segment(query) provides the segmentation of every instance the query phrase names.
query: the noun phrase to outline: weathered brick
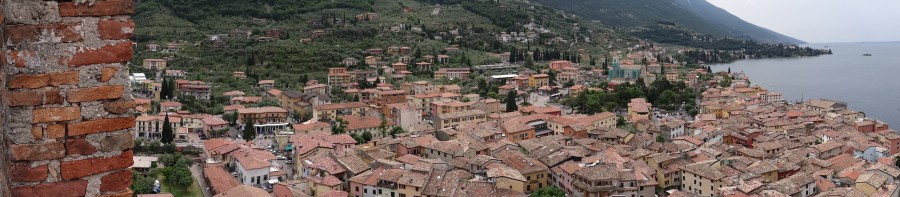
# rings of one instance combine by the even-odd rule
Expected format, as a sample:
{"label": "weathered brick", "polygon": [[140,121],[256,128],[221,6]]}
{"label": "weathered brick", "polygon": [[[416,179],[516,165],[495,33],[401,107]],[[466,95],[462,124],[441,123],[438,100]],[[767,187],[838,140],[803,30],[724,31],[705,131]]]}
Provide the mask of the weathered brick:
{"label": "weathered brick", "polygon": [[7,50],[6,53],[6,57],[10,59],[16,67],[25,67],[27,58],[32,58],[37,56],[36,52],[27,50],[20,51],[14,50]]}
{"label": "weathered brick", "polygon": [[97,1],[92,5],[85,3],[79,4],[75,2],[60,2],[58,6],[60,16],[64,17],[75,16],[100,16],[123,15],[127,15],[134,14],[134,10],[135,6],[133,0],[111,0],[107,1]]}
{"label": "weathered brick", "polygon": [[97,148],[89,143],[83,138],[73,138],[71,139],[67,139],[66,142],[66,147],[67,155],[90,155],[96,152],[97,152]]}
{"label": "weathered brick", "polygon": [[62,124],[52,124],[47,126],[47,137],[49,138],[53,138],[53,139],[65,137],[66,133],[66,126]]}
{"label": "weathered brick", "polygon": [[107,152],[112,151],[121,151],[130,149],[134,147],[134,138],[131,133],[122,133],[120,134],[110,135],[105,137],[101,140],[100,147],[101,151]]}
{"label": "weathered brick", "polygon": [[50,85],[54,86],[67,85],[71,85],[78,84],[79,82],[79,72],[77,71],[69,71],[71,72],[52,73],[48,74],[50,77],[50,82],[49,80]]}
{"label": "weathered brick", "polygon": [[129,100],[131,101],[121,101],[105,103],[104,105],[104,109],[109,112],[115,114],[120,114],[129,112],[129,110],[134,108],[135,104],[133,100]]}
{"label": "weathered brick", "polygon": [[32,122],[35,123],[51,122],[60,121],[67,121],[79,119],[81,116],[81,111],[80,107],[75,106],[73,107],[47,108],[35,109],[32,112]]}
{"label": "weathered brick", "polygon": [[112,79],[112,78],[116,73],[118,70],[117,68],[111,67],[106,67],[102,69],[101,70],[101,77],[100,82],[107,82]]}
{"label": "weathered brick", "polygon": [[122,21],[111,19],[108,19],[99,21],[98,26],[99,31],[101,39],[115,40],[120,39],[128,39],[133,37],[133,33],[135,28],[135,23],[131,20]]}
{"label": "weathered brick", "polygon": [[8,88],[39,88],[48,86],[50,83],[50,76],[45,74],[39,75],[21,75],[11,76],[8,83]]}
{"label": "weathered brick", "polygon": [[12,190],[12,196],[23,197],[74,197],[85,196],[88,183],[88,180],[76,180],[74,181],[47,183],[35,185],[14,187]]}
{"label": "weathered brick", "polygon": [[65,156],[65,148],[62,142],[49,142],[42,144],[18,144],[10,145],[13,159],[17,161],[33,161],[46,160],[60,158]]}
{"label": "weathered brick", "polygon": [[52,89],[43,92],[45,97],[44,98],[44,104],[62,104],[64,100],[60,93],[58,89]]}
{"label": "weathered brick", "polygon": [[101,178],[101,183],[100,190],[101,192],[114,191],[121,191],[124,189],[129,187],[132,183],[132,172],[129,168],[118,172],[111,173]]}
{"label": "weathered brick", "polygon": [[87,121],[83,121],[81,122],[68,124],[67,128],[69,136],[74,136],[105,132],[115,131],[134,127],[134,117],[129,117],[125,118],[120,118],[106,119]]}
{"label": "weathered brick", "polygon": [[29,162],[17,162],[12,165],[12,169],[10,171],[12,180],[15,181],[31,182],[47,180],[46,179],[48,176],[48,164],[40,165],[33,168],[31,167]]}
{"label": "weathered brick", "polygon": [[81,24],[77,23],[61,23],[59,24],[22,25],[8,25],[5,29],[6,36],[9,42],[14,45],[33,42],[53,42],[57,43],[61,42],[65,43],[70,42],[77,42],[83,40],[83,38],[80,29]]}
{"label": "weathered brick", "polygon": [[96,64],[112,63],[127,62],[133,55],[132,42],[123,42],[116,44],[108,45],[95,49],[88,49],[81,51],[75,53],[67,63],[70,66],[80,66]]}
{"label": "weathered brick", "polygon": [[108,158],[95,158],[73,161],[65,161],[60,164],[60,170],[63,179],[67,180],[98,174],[104,172],[127,168],[133,165],[133,151],[124,151],[122,154]]}
{"label": "weathered brick", "polygon": [[71,71],[69,72],[51,73],[47,74],[33,75],[22,75],[12,76],[9,82],[8,87],[13,88],[40,88],[48,86],[73,85],[79,83],[79,73],[76,71]]}
{"label": "weathered brick", "polygon": [[14,92],[10,93],[7,101],[9,105],[13,107],[22,106],[35,106],[42,105],[43,101],[39,92],[35,91],[23,91],[19,92]]}
{"label": "weathered brick", "polygon": [[116,99],[122,97],[124,90],[124,86],[120,85],[116,85],[114,86],[101,86],[88,88],[84,88],[70,89],[66,92],[68,102],[82,102],[102,100],[112,99]]}
{"label": "weathered brick", "polygon": [[32,127],[31,131],[32,135],[35,140],[41,140],[43,137],[43,128],[38,126],[34,126],[36,127]]}

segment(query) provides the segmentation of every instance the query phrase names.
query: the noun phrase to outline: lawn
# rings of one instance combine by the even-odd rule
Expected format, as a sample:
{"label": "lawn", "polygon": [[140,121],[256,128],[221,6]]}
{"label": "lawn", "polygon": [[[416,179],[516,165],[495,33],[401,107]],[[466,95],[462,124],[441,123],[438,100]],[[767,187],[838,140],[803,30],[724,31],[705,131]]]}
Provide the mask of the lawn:
{"label": "lawn", "polygon": [[162,192],[160,193],[170,193],[177,197],[202,197],[203,195],[201,189],[197,180],[194,180],[193,184],[189,187],[187,189],[183,189],[170,186],[170,184],[165,181],[165,176],[160,173],[156,178],[160,181]]}

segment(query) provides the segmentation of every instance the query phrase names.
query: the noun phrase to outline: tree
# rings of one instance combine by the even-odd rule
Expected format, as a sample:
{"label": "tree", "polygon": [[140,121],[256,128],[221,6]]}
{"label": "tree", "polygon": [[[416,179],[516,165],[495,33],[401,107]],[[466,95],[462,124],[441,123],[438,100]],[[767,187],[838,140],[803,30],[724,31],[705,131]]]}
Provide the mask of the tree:
{"label": "tree", "polygon": [[656,140],[657,142],[661,143],[665,142],[665,138],[661,135],[657,135]]}
{"label": "tree", "polygon": [[242,133],[242,137],[245,141],[249,142],[255,139],[256,137],[256,132],[254,128],[254,122],[253,118],[248,116],[245,121],[244,128]]}
{"label": "tree", "polygon": [[170,144],[174,141],[174,137],[173,128],[172,128],[169,120],[168,113],[165,113],[165,118],[163,122],[161,137],[161,142],[166,144]]}
{"label": "tree", "polygon": [[187,167],[174,167],[167,171],[170,172],[166,176],[166,180],[174,186],[182,188],[186,188],[193,184],[193,178],[190,171]]}
{"label": "tree", "polygon": [[729,66],[728,71],[729,75],[731,72],[731,68]]}
{"label": "tree", "polygon": [[386,137],[388,133],[387,122],[386,118],[382,115],[380,118],[380,123],[379,127],[380,131],[382,137]]}
{"label": "tree", "polygon": [[332,134],[343,134],[345,133],[347,121],[340,118],[337,118],[334,124],[332,124]]}
{"label": "tree", "polygon": [[393,139],[394,137],[395,139],[396,135],[401,134],[406,132],[403,128],[398,126],[395,126],[391,129],[390,134]]}
{"label": "tree", "polygon": [[509,112],[517,111],[518,109],[518,107],[516,103],[516,91],[514,90],[510,90],[507,95],[505,102],[506,102],[506,111]]}
{"label": "tree", "polygon": [[132,184],[130,187],[134,194],[148,194],[152,193],[154,183],[150,178],[146,178],[140,175],[136,172],[133,172],[132,180],[133,178]]}
{"label": "tree", "polygon": [[893,159],[895,159],[895,165],[896,167],[900,167],[900,156],[897,156]]}
{"label": "tree", "polygon": [[617,124],[616,122],[617,127],[620,126],[625,126],[627,124],[625,118],[621,116],[619,116],[617,120]]}
{"label": "tree", "polygon": [[531,194],[530,193],[530,197],[565,197],[566,195],[564,191],[554,186],[546,186],[548,187],[544,187],[537,190]]}
{"label": "tree", "polygon": [[372,140],[373,138],[373,134],[371,132],[367,131],[366,131],[362,134],[361,138],[363,142],[361,143],[366,143]]}
{"label": "tree", "polygon": [[237,118],[237,114],[233,112],[228,112],[230,113],[225,113],[222,115],[224,120],[228,121],[229,125],[232,126],[236,125]]}

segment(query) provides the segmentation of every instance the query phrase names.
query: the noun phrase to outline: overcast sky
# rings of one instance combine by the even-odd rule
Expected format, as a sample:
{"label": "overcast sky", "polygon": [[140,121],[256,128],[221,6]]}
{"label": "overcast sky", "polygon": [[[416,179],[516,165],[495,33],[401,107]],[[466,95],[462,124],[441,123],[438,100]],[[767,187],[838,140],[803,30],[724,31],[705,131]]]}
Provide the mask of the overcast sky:
{"label": "overcast sky", "polygon": [[753,24],[811,43],[836,42],[861,42],[900,41],[900,0],[707,0],[710,2]]}

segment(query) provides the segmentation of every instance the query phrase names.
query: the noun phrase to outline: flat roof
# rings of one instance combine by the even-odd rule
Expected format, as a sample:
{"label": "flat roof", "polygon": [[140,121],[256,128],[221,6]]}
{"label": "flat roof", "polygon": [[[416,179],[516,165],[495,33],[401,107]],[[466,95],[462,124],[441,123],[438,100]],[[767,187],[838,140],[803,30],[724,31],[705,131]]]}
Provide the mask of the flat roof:
{"label": "flat roof", "polygon": [[496,75],[490,76],[495,79],[507,78],[511,78],[519,76],[518,74],[507,74],[505,75]]}

